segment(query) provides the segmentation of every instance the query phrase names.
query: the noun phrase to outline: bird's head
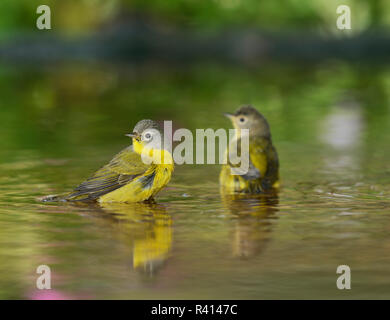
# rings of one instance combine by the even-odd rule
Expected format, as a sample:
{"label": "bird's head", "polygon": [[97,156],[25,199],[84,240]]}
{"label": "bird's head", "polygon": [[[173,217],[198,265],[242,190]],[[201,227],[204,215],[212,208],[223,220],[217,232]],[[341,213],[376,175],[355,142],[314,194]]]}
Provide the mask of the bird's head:
{"label": "bird's head", "polygon": [[140,154],[144,162],[148,164],[152,162],[156,164],[172,164],[172,158],[171,153],[164,148],[164,136],[162,131],[159,125],[155,122],[147,119],[139,121],[134,128],[132,133],[125,135],[132,138],[134,151],[139,154]]}
{"label": "bird's head", "polygon": [[152,149],[162,149],[163,143],[163,135],[161,129],[157,123],[151,120],[147,119],[146,120],[142,120],[137,123],[134,128],[132,133],[125,135],[131,137],[133,141],[133,145],[136,152],[141,153],[145,147]]}
{"label": "bird's head", "polygon": [[224,113],[225,116],[230,119],[235,129],[249,129],[249,134],[252,135],[267,137],[270,137],[270,129],[267,121],[262,114],[255,109],[255,108],[250,105],[242,105],[234,114],[230,113]]}

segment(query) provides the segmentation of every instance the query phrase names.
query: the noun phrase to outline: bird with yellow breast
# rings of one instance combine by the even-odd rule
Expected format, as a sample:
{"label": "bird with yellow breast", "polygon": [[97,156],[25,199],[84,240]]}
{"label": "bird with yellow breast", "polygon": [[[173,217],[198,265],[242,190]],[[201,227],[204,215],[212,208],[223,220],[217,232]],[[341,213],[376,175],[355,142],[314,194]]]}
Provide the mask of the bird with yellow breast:
{"label": "bird with yellow breast", "polygon": [[156,194],[164,188],[170,180],[174,168],[173,159],[171,153],[163,147],[163,134],[157,123],[151,120],[142,120],[137,123],[132,133],[126,135],[132,137],[133,145],[126,148],[119,153],[106,165],[97,171],[89,178],[83,182],[71,192],[64,195],[54,196],[47,196],[41,200],[46,202],[53,201],[67,201],[76,202],[97,201],[101,203],[110,202],[135,202],[152,201]]}
{"label": "bird with yellow breast", "polygon": [[276,150],[272,143],[270,128],[268,123],[263,115],[250,105],[244,105],[237,110],[234,114],[227,113],[225,114],[231,121],[236,131],[233,141],[236,140],[235,144],[230,144],[229,148],[235,146],[239,148],[241,144],[238,142],[242,138],[240,135],[241,129],[248,129],[249,139],[249,151],[241,150],[241,157],[249,157],[249,167],[246,173],[240,174],[233,174],[231,169],[236,166],[230,161],[222,167],[220,175],[220,183],[222,192],[233,193],[261,193],[277,189],[279,186],[279,164],[278,155]]}

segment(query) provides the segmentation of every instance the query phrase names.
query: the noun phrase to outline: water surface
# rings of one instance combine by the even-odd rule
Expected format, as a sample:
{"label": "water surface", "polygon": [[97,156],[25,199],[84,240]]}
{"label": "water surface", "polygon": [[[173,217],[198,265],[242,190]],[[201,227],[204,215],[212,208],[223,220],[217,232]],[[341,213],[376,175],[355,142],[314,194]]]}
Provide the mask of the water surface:
{"label": "water surface", "polygon": [[[51,68],[22,69],[12,66],[3,66],[0,76],[0,259],[0,298],[42,299],[49,298],[189,299],[194,298],[214,299],[333,298],[390,298],[390,147],[389,112],[390,70],[347,66],[335,63],[316,67],[270,66],[261,70],[244,70],[214,66],[202,66],[187,69],[139,68],[126,66],[62,65]],[[69,191],[129,143],[125,135],[139,119],[173,120],[174,128],[229,128],[229,124],[220,114],[248,102],[253,103],[269,120],[281,163],[282,188],[276,196],[234,197],[220,194],[218,183],[219,165],[184,165],[176,167],[172,181],[152,205],[137,204],[131,205],[117,204],[97,205],[45,204],[35,201],[38,196]],[[36,268],[43,263],[51,267],[53,289],[49,292],[36,289]],[[336,267],[347,264],[352,269],[352,289],[341,291],[336,288]]]}

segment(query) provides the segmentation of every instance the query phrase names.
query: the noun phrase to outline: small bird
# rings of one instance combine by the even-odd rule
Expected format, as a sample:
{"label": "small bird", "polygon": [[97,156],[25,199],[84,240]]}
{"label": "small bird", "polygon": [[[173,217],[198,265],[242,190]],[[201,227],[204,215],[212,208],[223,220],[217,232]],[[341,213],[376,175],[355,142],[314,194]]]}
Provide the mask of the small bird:
{"label": "small bird", "polygon": [[[272,143],[269,124],[263,115],[250,105],[244,105],[239,108],[235,114],[225,113],[224,115],[230,119],[235,129],[249,129],[249,155],[242,154],[241,157],[245,156],[249,156],[249,167],[246,173],[239,175],[231,175],[231,168],[236,166],[228,160],[227,164],[223,165],[220,175],[220,183],[222,192],[237,193],[261,193],[277,189],[279,186],[279,162],[277,152]],[[239,131],[236,131],[236,134],[232,141],[236,140],[237,149],[241,146]],[[229,148],[233,147],[231,141]]]}
{"label": "small bird", "polygon": [[172,156],[170,152],[163,148],[163,135],[160,128],[157,123],[151,120],[141,120],[135,125],[133,133],[125,135],[132,138],[133,145],[126,148],[119,153],[106,165],[97,171],[90,177],[68,194],[55,196],[47,196],[41,200],[46,202],[53,201],[76,201],[80,202],[93,201],[97,201],[101,203],[112,202],[134,202],[153,201],[153,197],[169,183],[174,167]]}

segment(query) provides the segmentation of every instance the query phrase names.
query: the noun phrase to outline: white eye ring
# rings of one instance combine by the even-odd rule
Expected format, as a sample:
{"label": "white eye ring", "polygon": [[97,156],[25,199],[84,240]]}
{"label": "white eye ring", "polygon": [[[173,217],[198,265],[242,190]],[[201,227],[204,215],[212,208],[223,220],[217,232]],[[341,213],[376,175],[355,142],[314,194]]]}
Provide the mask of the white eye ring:
{"label": "white eye ring", "polygon": [[151,133],[147,132],[146,134],[145,132],[144,139],[147,141],[151,140],[152,136]]}
{"label": "white eye ring", "polygon": [[244,117],[240,117],[239,121],[242,123],[246,122],[246,118]]}

